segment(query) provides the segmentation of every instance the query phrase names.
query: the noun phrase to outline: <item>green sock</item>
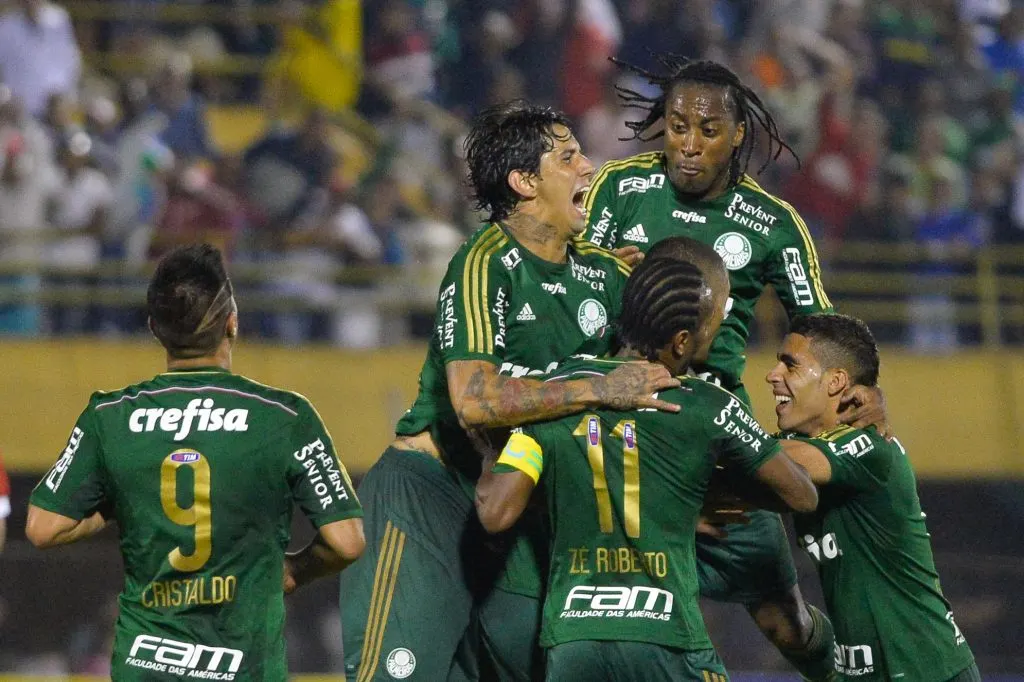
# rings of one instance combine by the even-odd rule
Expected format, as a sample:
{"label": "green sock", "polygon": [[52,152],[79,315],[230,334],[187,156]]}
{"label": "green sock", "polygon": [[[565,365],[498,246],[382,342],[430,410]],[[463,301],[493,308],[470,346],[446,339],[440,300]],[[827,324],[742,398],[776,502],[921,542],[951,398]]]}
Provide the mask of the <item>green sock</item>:
{"label": "green sock", "polygon": [[814,606],[810,604],[806,604],[812,623],[811,635],[806,645],[798,650],[782,650],[782,654],[798,671],[806,682],[828,682],[837,679],[834,667],[834,631],[831,623],[827,616]]}

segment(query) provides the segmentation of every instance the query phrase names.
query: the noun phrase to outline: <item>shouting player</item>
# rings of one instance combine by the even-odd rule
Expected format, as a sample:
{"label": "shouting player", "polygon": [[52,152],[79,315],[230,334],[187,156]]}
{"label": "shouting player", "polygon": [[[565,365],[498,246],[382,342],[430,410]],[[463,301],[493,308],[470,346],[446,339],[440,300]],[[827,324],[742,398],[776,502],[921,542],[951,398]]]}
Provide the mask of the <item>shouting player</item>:
{"label": "shouting player", "polygon": [[526,518],[508,547],[496,556],[494,578],[487,575],[491,557],[473,511],[472,496],[488,441],[487,430],[571,414],[598,407],[678,409],[653,397],[655,392],[679,385],[664,367],[650,363],[627,363],[605,376],[549,384],[537,379],[588,341],[593,342],[609,321],[618,317],[628,268],[609,252],[578,238],[586,226],[583,200],[594,172],[561,113],[514,101],[488,110],[476,118],[465,146],[471,181],[479,206],[490,213],[491,223],[471,236],[453,257],[439,291],[435,328],[421,373],[418,399],[396,426],[396,438],[366,476],[359,491],[366,504],[367,555],[341,577],[341,606],[347,677],[358,682],[409,676],[432,681],[476,676],[474,647],[460,648],[476,605],[480,616],[474,624],[502,679],[529,680],[541,663],[534,654],[539,623],[540,569],[534,547],[543,546],[540,525]]}
{"label": "shouting player", "polygon": [[799,541],[817,565],[827,608],[835,628],[835,663],[840,679],[864,681],[915,680],[922,682],[979,682],[981,677],[971,652],[942,593],[910,461],[898,440],[884,440],[874,428],[858,429],[843,425],[839,415],[840,399],[850,384],[876,385],[880,360],[871,332],[861,320],[838,314],[816,314],[795,320],[778,353],[778,364],[766,375],[775,396],[779,429],[815,447],[793,454],[820,488],[820,504],[813,514],[794,516]]}
{"label": "shouting player", "polygon": [[[475,501],[482,523],[490,532],[502,531],[519,518],[536,484],[542,484],[553,531],[550,574],[546,593],[541,644],[548,649],[547,676],[548,680],[664,680],[723,681],[728,678],[707,634],[700,612],[694,538],[696,525],[716,463],[724,463],[767,484],[787,508],[810,512],[818,498],[806,473],[783,454],[779,442],[769,437],[735,396],[707,381],[685,378],[680,389],[663,392],[660,397],[680,404],[680,413],[594,411],[525,427],[512,435],[492,471],[481,476]],[[673,374],[684,373],[692,360],[704,358],[722,319],[729,288],[723,269],[720,287],[709,286],[698,267],[677,259],[649,258],[634,271],[627,284],[616,337],[623,346],[615,359],[570,361],[557,371],[556,379],[604,374],[629,357],[644,357],[664,363]]]}
{"label": "shouting player", "polygon": [[[647,110],[646,118],[628,123],[636,137],[649,140],[663,135],[664,149],[605,164],[597,173],[587,200],[590,241],[611,248],[635,245],[645,252],[667,236],[686,235],[713,247],[730,271],[731,293],[726,318],[713,343],[707,361],[694,365],[694,371],[734,393],[749,406],[749,398],[741,382],[747,342],[755,305],[766,285],[772,284],[790,317],[832,309],[822,286],[817,255],[805,224],[790,205],[766,192],[745,172],[754,148],[756,126],[763,128],[772,159],[788,147],[780,140],[775,122],[756,94],[725,67],[717,63],[666,56],[660,60],[667,73],[663,77],[626,65],[660,88],[660,96],[651,99],[630,91],[621,92],[627,104]],[[702,595],[717,600],[743,603],[761,630],[802,674],[812,680],[827,679],[832,669],[832,633],[827,618],[803,601],[784,528],[778,515],[765,511],[754,511],[749,525],[729,527],[727,540],[699,536],[698,553]],[[854,401],[861,406],[846,418],[869,423],[882,420],[879,394],[859,388]]]}
{"label": "shouting player", "polygon": [[[112,678],[119,680],[168,680],[194,677],[231,680],[283,680],[287,676],[284,637],[284,593],[314,578],[336,572],[357,559],[364,547],[360,505],[327,431],[313,406],[302,396],[254,382],[231,372],[232,351],[238,332],[237,309],[219,250],[206,244],[179,248],[162,258],[147,291],[150,330],[166,350],[167,373],[117,391],[95,393],[80,416],[59,459],[32,492],[25,535],[38,547],[45,548],[86,539],[112,520],[118,524],[125,575],[113,645]],[[312,543],[295,555],[285,555],[295,502],[320,530]]]}

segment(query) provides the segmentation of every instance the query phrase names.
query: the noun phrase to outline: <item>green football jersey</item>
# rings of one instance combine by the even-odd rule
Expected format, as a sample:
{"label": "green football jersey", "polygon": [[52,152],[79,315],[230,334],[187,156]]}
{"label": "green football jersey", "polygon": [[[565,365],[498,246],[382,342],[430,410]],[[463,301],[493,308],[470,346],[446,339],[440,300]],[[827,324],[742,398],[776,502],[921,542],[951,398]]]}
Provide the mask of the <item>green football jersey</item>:
{"label": "green football jersey", "polygon": [[973,654],[953,619],[951,608],[941,591],[913,471],[902,445],[896,440],[889,443],[873,430],[859,430],[844,426],[814,439],[788,435],[816,446],[831,461],[832,481],[820,487],[819,506],[813,514],[793,515],[799,542],[817,565],[826,605],[835,630],[835,662],[837,672],[845,679],[911,682],[944,682],[973,663]]}
{"label": "green football jersey", "polygon": [[[699,594],[695,550],[695,528],[715,463],[726,463],[749,475],[780,451],[780,444],[766,433],[737,397],[713,384],[686,376],[680,388],[661,393],[659,397],[683,407],[677,415],[653,410],[622,412],[600,410],[521,428],[539,443],[545,455],[541,483],[552,528],[551,561],[541,635],[541,646],[549,647],[576,640],[638,641],[691,650],[712,648],[698,605]],[[572,378],[609,372],[622,361],[585,359],[568,362],[554,376]]]}
{"label": "green football jersey", "polygon": [[741,387],[747,341],[756,303],[766,284],[772,284],[790,317],[832,310],[823,288],[817,254],[807,227],[792,206],[765,191],[746,174],[738,184],[713,201],[690,201],[676,191],[667,176],[664,152],[651,152],[607,163],[597,172],[586,201],[588,213],[588,240],[610,249],[633,245],[645,252],[659,241],[672,236],[687,236],[712,246],[722,258],[730,275],[731,295],[726,318],[712,346],[707,365],[694,367],[698,373],[710,372],[726,388],[747,398]]}
{"label": "green football jersey", "polygon": [[[440,286],[434,331],[420,376],[418,398],[395,427],[398,435],[411,435],[430,429],[447,465],[456,473],[467,495],[472,498],[482,459],[468,434],[461,428],[450,400],[445,363],[461,360],[482,360],[498,366],[501,373],[516,377],[545,374],[586,343],[594,354],[606,351],[608,340],[598,334],[606,324],[620,315],[622,291],[630,269],[608,251],[580,239],[570,245],[568,263],[556,265],[535,256],[497,223],[478,230],[456,253]],[[501,585],[510,591],[534,597],[540,594],[541,578],[531,544],[522,537],[507,560]]]}
{"label": "green football jersey", "polygon": [[283,561],[290,534],[293,506],[296,502],[316,526],[363,515],[360,504],[325,426],[311,404],[300,395],[272,388],[223,370],[205,369],[158,374],[155,378],[111,393],[95,392],[73,429],[66,448],[32,493],[31,504],[77,520],[99,510],[117,522],[125,574],[111,666],[115,679],[163,679],[284,680],[287,674],[284,640]]}

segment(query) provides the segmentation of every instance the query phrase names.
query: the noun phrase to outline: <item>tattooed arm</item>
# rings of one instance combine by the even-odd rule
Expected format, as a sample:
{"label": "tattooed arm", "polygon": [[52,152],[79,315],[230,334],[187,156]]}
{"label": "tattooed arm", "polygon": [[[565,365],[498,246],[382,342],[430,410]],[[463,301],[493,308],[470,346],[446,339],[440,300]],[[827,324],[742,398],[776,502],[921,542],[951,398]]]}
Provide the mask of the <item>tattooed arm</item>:
{"label": "tattooed arm", "polygon": [[625,363],[607,375],[590,379],[546,382],[535,379],[517,378],[500,375],[497,366],[485,361],[461,360],[446,363],[446,371],[450,397],[461,425],[467,429],[509,426],[564,416],[591,408],[608,407],[621,410],[649,408],[675,412],[679,409],[677,405],[656,399],[655,393],[677,387],[679,383],[663,365],[644,362]]}

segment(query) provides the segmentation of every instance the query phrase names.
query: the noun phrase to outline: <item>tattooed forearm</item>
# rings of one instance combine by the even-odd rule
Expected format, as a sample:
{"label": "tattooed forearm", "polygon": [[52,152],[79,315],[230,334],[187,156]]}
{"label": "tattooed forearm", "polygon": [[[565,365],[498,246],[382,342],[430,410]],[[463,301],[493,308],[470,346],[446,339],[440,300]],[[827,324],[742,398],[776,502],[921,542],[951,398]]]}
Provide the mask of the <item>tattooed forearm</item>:
{"label": "tattooed forearm", "polygon": [[[500,378],[500,376],[481,367],[476,369],[470,377],[465,390],[465,398],[471,404],[466,407],[474,407],[485,415],[481,421],[473,421],[474,425],[485,426],[497,425],[499,415],[488,395],[488,378]],[[460,418],[462,418],[464,410],[460,410]]]}
{"label": "tattooed forearm", "polygon": [[513,426],[535,421],[555,418],[603,406],[618,410],[625,410],[654,405],[660,407],[652,396],[658,391],[678,386],[679,382],[669,376],[663,366],[641,362],[624,363],[605,376],[577,380],[544,382],[536,379],[501,376],[493,364],[466,361],[448,369],[450,395],[461,425],[467,429]]}
{"label": "tattooed forearm", "polygon": [[589,381],[544,382],[540,380],[502,376],[492,364],[474,363],[454,368],[448,380],[453,404],[463,427],[469,429],[509,426],[567,415],[598,405]]}

